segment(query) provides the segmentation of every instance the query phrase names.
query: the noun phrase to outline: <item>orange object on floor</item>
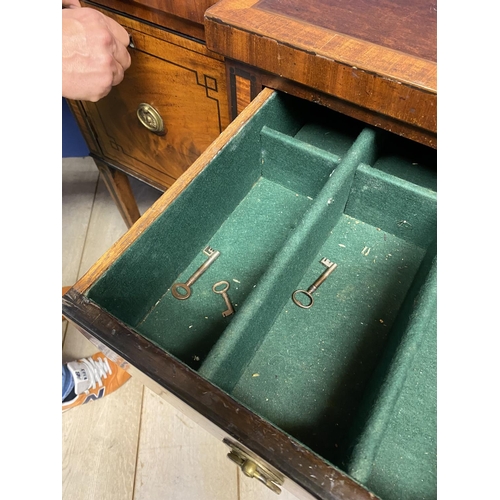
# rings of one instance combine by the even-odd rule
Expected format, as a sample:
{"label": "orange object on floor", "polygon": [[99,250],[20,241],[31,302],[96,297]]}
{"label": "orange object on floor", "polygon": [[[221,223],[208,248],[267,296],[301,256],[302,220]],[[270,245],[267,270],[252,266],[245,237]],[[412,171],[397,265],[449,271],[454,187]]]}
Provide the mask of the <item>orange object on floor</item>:
{"label": "orange object on floor", "polygon": [[113,392],[130,379],[131,375],[116,364],[107,358],[100,352],[88,357],[67,363],[66,365],[74,380],[73,397],[69,400],[65,400],[62,404],[62,411],[64,412],[75,407],[101,398]]}

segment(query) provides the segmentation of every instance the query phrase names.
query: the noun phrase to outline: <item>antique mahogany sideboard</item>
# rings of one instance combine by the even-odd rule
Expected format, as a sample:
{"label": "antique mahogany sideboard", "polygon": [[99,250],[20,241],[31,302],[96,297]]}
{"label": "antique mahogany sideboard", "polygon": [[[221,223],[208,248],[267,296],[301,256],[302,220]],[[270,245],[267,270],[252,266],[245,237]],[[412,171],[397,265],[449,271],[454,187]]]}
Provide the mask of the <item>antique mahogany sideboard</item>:
{"label": "antique mahogany sideboard", "polygon": [[161,190],[166,190],[264,86],[281,90],[315,102],[435,148],[437,144],[436,4],[432,2],[356,1],[345,7],[341,1],[327,0],[310,2],[265,0],[221,1],[206,12],[215,1],[100,0],[81,3],[85,6],[101,9],[123,25],[132,36],[132,64],[123,83],[97,104],[68,101],[107,187],[129,228],[140,215],[127,179],[127,173]]}
{"label": "antique mahogany sideboard", "polygon": [[[121,84],[99,103],[70,103],[97,164],[125,220],[133,227],[63,296],[63,314],[106,354],[227,444],[229,459],[277,493],[284,487],[303,499],[436,499],[436,225],[437,173],[436,4],[428,1],[362,0],[347,3],[336,0],[222,0],[218,2],[134,1],[101,0],[84,4],[104,10],[131,33],[132,65]],[[128,183],[128,174],[166,191],[140,219]],[[219,288],[227,282],[227,295]]]}

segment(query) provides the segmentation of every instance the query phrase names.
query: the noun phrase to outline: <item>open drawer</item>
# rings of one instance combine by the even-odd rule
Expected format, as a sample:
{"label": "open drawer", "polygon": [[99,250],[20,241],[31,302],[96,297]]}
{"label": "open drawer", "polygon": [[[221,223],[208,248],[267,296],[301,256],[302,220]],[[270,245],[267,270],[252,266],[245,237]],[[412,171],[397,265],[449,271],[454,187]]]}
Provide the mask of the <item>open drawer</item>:
{"label": "open drawer", "polygon": [[[436,151],[291,96],[265,89],[110,251],[63,297],[63,314],[120,365],[142,373],[157,389],[171,394],[223,435],[231,449],[230,457],[273,490],[284,487],[305,498],[336,499],[436,499]],[[207,247],[221,253],[190,287],[191,295],[175,283],[184,283],[209,259]],[[224,279],[228,284],[227,297],[235,313],[226,315],[227,303],[216,284]],[[316,290],[309,289],[321,274],[335,268]]]}

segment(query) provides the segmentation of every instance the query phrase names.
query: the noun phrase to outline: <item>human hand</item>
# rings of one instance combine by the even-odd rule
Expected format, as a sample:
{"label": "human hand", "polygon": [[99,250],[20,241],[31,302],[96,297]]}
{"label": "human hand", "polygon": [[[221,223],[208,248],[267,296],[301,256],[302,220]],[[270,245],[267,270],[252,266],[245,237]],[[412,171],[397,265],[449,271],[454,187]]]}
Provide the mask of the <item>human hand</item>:
{"label": "human hand", "polygon": [[[96,102],[110,92],[112,87],[118,84],[123,80],[124,74],[131,64],[131,59],[127,49],[130,39],[126,30],[113,20],[93,8],[80,8],[62,9],[62,94],[65,98]],[[69,3],[76,7],[76,0],[63,0],[63,4]]]}

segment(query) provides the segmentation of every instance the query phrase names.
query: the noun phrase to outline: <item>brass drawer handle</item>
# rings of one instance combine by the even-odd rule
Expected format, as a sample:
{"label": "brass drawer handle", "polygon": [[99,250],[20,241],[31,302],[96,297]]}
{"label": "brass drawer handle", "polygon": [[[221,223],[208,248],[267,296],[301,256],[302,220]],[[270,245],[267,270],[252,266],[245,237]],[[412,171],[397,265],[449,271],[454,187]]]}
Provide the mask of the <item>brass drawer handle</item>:
{"label": "brass drawer handle", "polygon": [[137,116],[141,124],[146,128],[152,132],[156,134],[161,135],[165,133],[164,123],[162,118],[158,111],[152,106],[146,103],[141,103],[138,107],[137,112]]}
{"label": "brass drawer handle", "polygon": [[235,443],[227,439],[222,441],[232,449],[227,455],[227,457],[237,464],[245,475],[251,478],[256,478],[270,489],[277,494],[281,494],[281,489],[280,486],[284,483],[284,479],[282,475],[276,471],[273,471],[268,467],[258,461],[255,457],[251,456],[239,446]]}

